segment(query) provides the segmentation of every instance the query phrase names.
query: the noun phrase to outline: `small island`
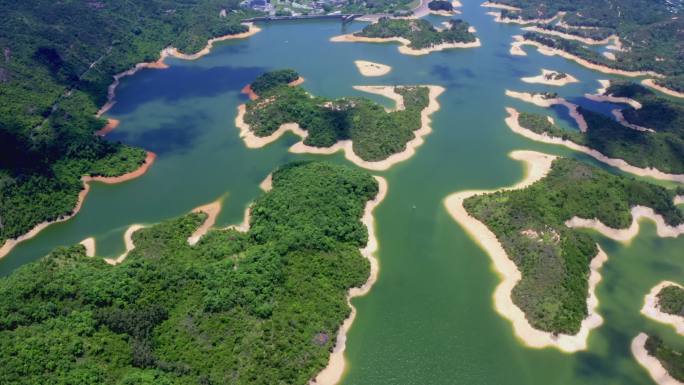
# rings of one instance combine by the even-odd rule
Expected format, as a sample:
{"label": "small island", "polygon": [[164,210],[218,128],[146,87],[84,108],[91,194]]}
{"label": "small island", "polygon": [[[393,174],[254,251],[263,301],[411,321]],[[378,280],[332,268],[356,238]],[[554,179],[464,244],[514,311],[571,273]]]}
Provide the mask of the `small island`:
{"label": "small island", "polygon": [[674,197],[682,191],[669,190],[659,186],[627,177],[612,174],[590,165],[569,158],[558,158],[538,153],[525,152],[514,157],[532,162],[527,180],[511,188],[494,191],[471,191],[454,194],[448,197],[445,203],[452,217],[467,229],[488,252],[504,278],[495,295],[497,311],[513,321],[516,333],[526,344],[536,347],[554,346],[566,351],[584,350],[589,331],[602,323],[601,317],[594,311],[598,303],[593,290],[600,277],[598,270],[607,257],[589,234],[568,225],[575,218],[593,218],[611,228],[621,229],[630,227],[634,221],[633,207],[647,206],[669,226],[681,226],[684,222],[684,213],[674,205]]}
{"label": "small island", "polygon": [[438,109],[437,97],[444,89],[436,86],[403,86],[355,87],[359,90],[381,94],[395,100],[397,108],[388,111],[383,106],[366,98],[353,97],[334,100],[310,95],[304,89],[284,84],[288,79],[272,82],[265,89],[259,86],[260,98],[239,107],[236,123],[247,146],[251,148],[258,148],[275,141],[289,130],[304,139],[290,149],[294,152],[329,153],[344,150],[348,159],[360,166],[371,169],[384,169],[413,155],[414,149],[422,143],[422,137],[431,131],[429,115]]}
{"label": "small island", "polygon": [[393,69],[389,66],[384,64],[367,61],[361,60],[355,60],[354,63],[362,76],[369,77],[377,77],[386,75]]}
{"label": "small island", "polygon": [[579,106],[569,102],[563,98],[559,97],[557,93],[553,92],[535,92],[531,93],[506,90],[505,94],[510,97],[534,104],[534,105],[547,108],[556,105],[562,105],[566,107],[570,116],[574,119],[580,132],[586,132],[588,128],[587,122],[579,111]]}
{"label": "small island", "polygon": [[631,346],[632,354],[640,365],[646,369],[653,380],[659,385],[681,385],[684,381],[684,352],[666,344],[663,340],[656,336],[640,333],[632,342]]}
{"label": "small island", "polygon": [[676,283],[669,281],[663,281],[651,289],[651,290],[645,297],[641,313],[658,322],[673,325],[678,333],[684,335],[684,287]]}
{"label": "small island", "polygon": [[146,227],[138,226],[127,232],[130,239],[127,256],[112,267],[99,256],[89,257],[83,244],[59,248],[36,262],[28,263],[0,281],[0,344],[4,358],[3,378],[6,383],[52,383],[191,384],[224,383],[226,378],[237,384],[309,383],[325,366],[333,350],[341,351],[336,338],[352,313],[347,297],[369,289],[371,273],[377,274],[377,263],[370,260],[368,250],[375,250],[376,241],[372,236],[372,210],[379,202],[381,184],[364,170],[322,162],[298,162],[283,166],[272,174],[272,189],[253,202],[246,233],[230,229],[211,229],[192,246],[186,241],[207,218],[204,207],[185,216]]}
{"label": "small island", "polygon": [[544,69],[542,69],[542,74],[532,77],[525,77],[521,78],[522,81],[527,83],[540,84],[555,86],[563,86],[572,83],[580,82],[576,78],[566,73],[560,72]]}
{"label": "small island", "polygon": [[444,0],[433,0],[428,3],[428,8],[431,14],[448,17],[452,16],[461,12],[454,9],[460,7],[461,3],[457,1],[452,2]]}
{"label": "small island", "polygon": [[468,48],[480,46],[480,41],[472,32],[470,25],[465,21],[458,19],[448,20],[445,29],[436,29],[429,21],[421,19],[394,19],[383,17],[376,22],[365,27],[360,31],[355,33],[333,37],[330,41],[337,42],[371,42],[382,43],[395,41],[401,43],[399,50],[402,54],[415,55],[422,55],[437,51],[454,48]]}

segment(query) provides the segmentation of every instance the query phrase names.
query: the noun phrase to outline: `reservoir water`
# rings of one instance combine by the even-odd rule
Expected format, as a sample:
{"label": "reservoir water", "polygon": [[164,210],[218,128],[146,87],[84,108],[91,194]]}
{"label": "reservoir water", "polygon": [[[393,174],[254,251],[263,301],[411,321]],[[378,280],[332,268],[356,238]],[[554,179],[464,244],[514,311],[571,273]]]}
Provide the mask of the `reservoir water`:
{"label": "reservoir water", "polygon": [[[361,29],[365,24],[357,21],[344,27],[337,21],[284,22],[259,25],[263,31],[249,38],[218,44],[210,54],[196,61],[168,60],[169,70],[145,70],[122,81],[109,116],[121,120],[120,126],[107,137],[157,152],[157,161],[143,177],[120,185],[94,184],[79,214],[69,221],[51,226],[31,240],[21,244],[0,262],[0,272],[5,275],[25,263],[36,260],[58,245],[72,244],[90,236],[96,237],[98,256],[115,256],[124,250],[122,236],[129,224],[153,223],[186,213],[197,206],[225,197],[217,226],[240,222],[246,206],[261,193],[257,185],[277,166],[296,159],[321,159],[349,164],[340,153],[332,156],[293,155],[286,149],[298,139],[290,135],[262,149],[246,149],[234,124],[237,106],[247,100],[239,90],[265,70],[293,67],[307,80],[302,86],[314,94],[332,97],[363,95],[389,105],[389,100],[355,91],[351,86],[365,84],[437,84],[447,89],[439,98],[441,109],[433,115],[433,131],[412,158],[384,172],[372,172],[389,180],[389,195],[376,211],[379,242],[380,277],[369,294],[353,301],[359,313],[348,335],[344,384],[559,384],[606,384],[621,385],[652,384],[648,374],[632,359],[629,343],[641,331],[657,333],[669,343],[684,348],[684,340],[670,328],[646,319],[639,312],[645,294],[661,280],[683,281],[684,273],[684,238],[657,238],[654,224],[644,221],[639,236],[627,246],[596,237],[611,259],[604,265],[597,293],[604,324],[590,335],[588,351],[568,355],[553,349],[527,349],[516,339],[510,323],[494,311],[492,295],[499,280],[488,257],[446,213],[442,200],[451,193],[469,189],[489,189],[511,185],[523,177],[523,166],[506,155],[514,149],[528,149],[577,158],[600,166],[590,158],[557,146],[538,144],[512,133],[504,123],[505,107],[547,113],[569,129],[575,129],[566,109],[542,109],[504,96],[504,90],[558,92],[561,96],[594,110],[608,112],[610,108],[581,98],[599,87],[597,80],[612,78],[558,57],[546,57],[527,47],[528,57],[512,56],[508,52],[513,35],[520,34],[520,26],[496,24],[476,0],[465,0],[462,18],[473,24],[482,43],[480,48],[443,51],[423,56],[400,55],[395,44],[331,43],[329,37]],[[523,83],[520,77],[538,75],[543,68],[570,73],[581,81],[561,88]],[[392,65],[393,71],[379,78],[361,77],[352,61],[360,59]],[[436,25],[446,18],[428,17]]]}

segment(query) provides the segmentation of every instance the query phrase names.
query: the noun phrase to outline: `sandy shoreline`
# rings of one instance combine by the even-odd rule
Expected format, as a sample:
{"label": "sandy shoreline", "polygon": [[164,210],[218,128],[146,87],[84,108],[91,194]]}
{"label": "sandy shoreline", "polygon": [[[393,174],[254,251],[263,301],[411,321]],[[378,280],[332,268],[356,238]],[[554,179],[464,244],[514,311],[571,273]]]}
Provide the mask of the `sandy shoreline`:
{"label": "sandy shoreline", "polygon": [[94,133],[97,136],[104,136],[115,129],[120,123],[120,121],[116,119],[110,118],[107,121],[106,125],[102,128]]}
{"label": "sandy shoreline", "polygon": [[145,62],[137,64],[132,68],[117,74],[113,76],[114,80],[108,87],[108,100],[100,109],[97,113],[98,117],[107,112],[115,103],[116,88],[118,87],[121,78],[133,75],[139,71],[146,68],[155,69],[165,69],[169,67],[164,61],[168,57],[173,57],[186,60],[194,60],[206,55],[210,52],[213,47],[214,43],[227,40],[246,38],[257,33],[261,30],[252,23],[243,23],[248,27],[248,31],[237,34],[221,36],[209,39],[203,49],[194,54],[189,55],[181,53],[175,47],[169,47],[165,48],[160,52],[160,56],[158,60],[154,62]]}
{"label": "sandy shoreline", "polygon": [[329,41],[334,42],[355,42],[378,43],[382,43],[397,42],[401,44],[398,48],[399,52],[403,54],[416,56],[428,54],[448,49],[467,48],[473,48],[482,46],[479,37],[473,42],[444,43],[425,48],[419,49],[410,48],[409,45],[412,43],[407,39],[401,37],[381,38],[375,38],[356,36],[352,34],[345,34],[332,37]]}
{"label": "sandy shoreline", "polygon": [[618,109],[614,109],[610,111],[612,114],[618,122],[622,125],[626,127],[637,131],[648,132],[655,132],[655,130],[628,122],[625,118],[622,112],[622,110]]}
{"label": "sandy shoreline", "polygon": [[541,84],[555,86],[563,86],[568,84],[573,83],[579,82],[580,81],[571,75],[566,73],[566,77],[559,79],[549,79],[545,76],[549,75],[558,73],[559,72],[541,68],[541,74],[533,77],[522,77],[521,79],[523,82],[535,84]]}
{"label": "sandy shoreline", "polygon": [[[250,100],[253,101],[259,99],[259,95],[254,92],[251,87],[251,82],[241,89],[240,93],[247,95]],[[306,79],[300,76],[297,79],[289,83],[288,82],[288,86],[295,87],[300,85],[304,83]]]}
{"label": "sandy shoreline", "polygon": [[482,7],[494,8],[507,10],[514,11],[521,11],[521,8],[511,6],[499,3],[486,1],[479,5]]}
{"label": "sandy shoreline", "polygon": [[396,107],[392,108],[385,108],[385,110],[389,112],[396,111],[400,111],[405,109],[404,101],[403,96],[394,91],[394,86],[362,86],[358,85],[353,87],[353,89],[364,92],[379,95],[387,98],[393,101]]}
{"label": "sandy shoreline", "polygon": [[378,249],[378,241],[375,232],[375,219],[373,215],[373,210],[385,199],[388,189],[388,185],[385,179],[378,176],[374,176],[378,183],[379,189],[375,198],[367,202],[365,207],[363,216],[361,220],[368,230],[368,241],[366,246],[360,250],[362,255],[370,261],[370,274],[367,281],[360,287],[352,288],[348,291],[347,300],[348,305],[351,309],[351,313],[341,326],[338,332],[335,345],[329,359],[328,364],[310,383],[310,385],[333,385],[339,382],[345,370],[345,363],[344,352],[346,348],[346,335],[353,323],[356,316],[356,309],[351,303],[351,299],[357,297],[366,295],[370,290],[377,279],[379,271],[379,264],[375,254]]}
{"label": "sandy shoreline", "polygon": [[91,237],[89,237],[78,243],[81,245],[85,248],[85,255],[89,257],[94,257],[96,253],[96,245],[95,238]]}
{"label": "sandy shoreline", "polygon": [[124,235],[125,248],[126,248],[125,252],[120,255],[116,258],[108,258],[103,260],[108,264],[113,265],[117,265],[121,263],[125,260],[128,255],[135,247],[132,237],[135,232],[141,229],[145,228],[145,226],[138,224],[131,225],[125,232]]}
{"label": "sandy shoreline", "polygon": [[509,114],[505,121],[512,131],[525,137],[532,140],[545,143],[562,145],[576,151],[582,152],[602,162],[626,172],[639,176],[650,177],[656,179],[679,182],[684,184],[684,174],[668,174],[653,168],[642,168],[630,165],[622,159],[610,158],[597,151],[564,139],[547,135],[538,134],[530,130],[519,125],[518,120],[519,113],[515,109],[508,107],[506,109]]}
{"label": "sandy shoreline", "polygon": [[148,151],[145,163],[136,170],[118,177],[97,177],[83,176],[81,179],[83,183],[83,188],[79,193],[76,205],[70,214],[64,215],[52,221],[47,221],[40,223],[34,227],[28,232],[16,238],[6,240],[0,249],[0,259],[4,257],[18,244],[34,237],[51,224],[63,222],[70,219],[79,212],[86,197],[90,190],[89,182],[94,181],[111,184],[124,182],[138,177],[145,173],[154,161],[155,154]]}
{"label": "sandy shoreline", "polygon": [[[494,21],[499,23],[510,24],[517,24],[524,25],[541,23],[542,24],[546,24],[550,23],[554,20],[565,15],[565,12],[559,12],[555,15],[547,19],[524,19],[520,18],[513,19],[506,17],[502,17],[501,12],[492,12],[485,12],[489,15],[494,17]],[[496,8],[501,8],[499,5],[499,7],[493,7]],[[507,8],[502,8],[503,9],[509,9]]]}
{"label": "sandy shoreline", "polygon": [[588,129],[588,126],[582,114],[578,110],[578,106],[565,100],[565,99],[559,97],[548,99],[543,98],[540,94],[534,94],[523,92],[519,92],[508,90],[505,91],[506,96],[518,99],[538,106],[547,108],[553,105],[564,105],[568,110],[569,114],[575,121],[580,131],[585,133]]}
{"label": "sandy shoreline", "polygon": [[269,173],[265,179],[259,184],[259,188],[264,192],[267,192],[271,190],[272,188],[272,173]]}
{"label": "sandy shoreline", "polygon": [[682,286],[674,282],[668,281],[662,281],[651,289],[649,293],[644,298],[644,304],[640,312],[647,317],[661,323],[667,324],[674,327],[678,334],[684,335],[684,317],[677,315],[666,313],[660,310],[660,308],[657,296],[660,291],[665,287],[674,286],[681,288],[684,288]]}
{"label": "sandy shoreline", "polygon": [[662,365],[658,359],[650,355],[646,349],[645,344],[648,338],[646,334],[642,332],[633,339],[631,345],[631,350],[633,355],[636,360],[643,368],[647,370],[651,378],[659,385],[682,385],[682,383],[671,377],[667,371]]}
{"label": "sandy shoreline", "polygon": [[[303,139],[290,147],[289,151],[293,153],[303,153],[329,155],[339,151],[344,151],[346,159],[359,166],[366,169],[380,171],[388,169],[397,163],[407,160],[415,154],[416,148],[424,143],[423,137],[432,132],[430,116],[441,108],[437,100],[438,96],[445,91],[444,87],[431,85],[420,85],[429,89],[429,105],[421,111],[421,127],[414,131],[415,138],[406,143],[406,149],[399,153],[393,154],[381,161],[365,161],[354,153],[352,140],[346,140],[340,141],[330,147],[318,147],[308,146],[303,143],[308,134],[295,123],[287,123],[282,125],[273,133],[266,137],[258,137],[252,132],[250,126],[243,121],[246,110],[245,105],[239,105],[238,114],[235,120],[235,125],[240,129],[240,136],[248,148],[260,148],[277,140],[284,134],[289,131]],[[373,93],[385,94],[380,91],[381,87],[385,88],[383,92],[397,94],[391,98],[396,102],[397,98],[401,98],[403,106],[403,97],[393,91],[394,86],[376,86],[372,87]],[[370,89],[365,86],[359,90]]]}
{"label": "sandy shoreline", "polygon": [[190,212],[197,213],[204,212],[207,216],[203,223],[195,230],[187,240],[188,244],[192,246],[198,243],[202,236],[203,236],[214,226],[216,219],[222,208],[222,200],[224,199],[220,198],[215,201],[195,208]]}
{"label": "sandy shoreline", "polygon": [[574,352],[586,349],[588,336],[591,330],[601,325],[603,321],[602,317],[596,312],[598,305],[598,299],[595,294],[595,287],[601,279],[599,270],[608,257],[599,246],[599,252],[592,260],[590,264],[589,290],[587,300],[588,315],[582,322],[580,330],[576,335],[555,334],[534,329],[529,323],[522,310],[512,302],[511,292],[521,279],[521,274],[514,262],[509,258],[496,236],[487,226],[470,215],[463,206],[464,200],[472,196],[496,191],[522,189],[542,179],[548,174],[555,156],[532,151],[515,151],[510,154],[511,158],[525,162],[527,169],[525,179],[513,186],[496,190],[465,191],[452,194],[445,199],[444,203],[451,217],[463,227],[466,231],[487,253],[491,259],[495,268],[502,280],[495,290],[494,299],[496,311],[505,318],[511,321],[516,336],[527,346],[537,348],[554,347],[566,352]]}
{"label": "sandy shoreline", "polygon": [[389,73],[392,69],[392,67],[384,64],[378,63],[362,60],[355,60],[354,63],[362,76],[368,77],[372,77],[383,76]]}
{"label": "sandy shoreline", "polygon": [[617,97],[610,95],[606,94],[607,90],[610,85],[610,80],[598,80],[601,86],[598,90],[596,94],[588,94],[588,93],[584,95],[587,99],[598,102],[607,102],[617,104],[627,104],[636,109],[641,109],[642,107],[641,103],[633,99],[625,97]]}
{"label": "sandy shoreline", "polygon": [[553,30],[546,29],[535,26],[521,28],[525,31],[532,32],[554,36],[560,37],[567,40],[572,40],[580,42],[589,45],[608,45],[612,42],[614,47],[621,47],[621,43],[617,35],[612,35],[602,40],[597,40],[583,37],[562,32]]}
{"label": "sandy shoreline", "polygon": [[572,54],[564,51],[546,46],[538,42],[524,39],[522,36],[517,35],[513,37],[515,40],[512,44],[512,48],[517,47],[519,48],[525,45],[533,46],[537,48],[539,53],[546,56],[553,56],[557,55],[570,60],[574,61],[578,64],[590,69],[598,71],[603,73],[619,75],[629,77],[633,77],[650,76],[660,78],[664,76],[652,71],[631,71],[615,69],[604,65],[596,64]]}
{"label": "sandy shoreline", "polygon": [[645,86],[653,89],[670,96],[680,98],[684,98],[684,93],[679,92],[660,85],[656,84],[654,79],[645,79],[643,80],[642,80],[641,84]]}

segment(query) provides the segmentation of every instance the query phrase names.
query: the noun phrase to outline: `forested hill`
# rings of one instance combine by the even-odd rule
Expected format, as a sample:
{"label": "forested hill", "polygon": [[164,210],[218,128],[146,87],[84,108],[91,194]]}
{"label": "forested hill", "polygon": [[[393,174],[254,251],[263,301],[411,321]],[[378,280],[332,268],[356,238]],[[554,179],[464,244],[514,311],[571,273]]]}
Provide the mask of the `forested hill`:
{"label": "forested hill", "polygon": [[[631,70],[655,70],[669,77],[658,82],[678,91],[684,90],[684,20],[681,16],[684,4],[681,0],[499,0],[497,2],[520,8],[521,11],[504,11],[502,15],[514,18],[521,17],[525,19],[548,19],[560,12],[566,12],[561,24],[541,25],[545,28],[549,28],[576,35],[598,39],[602,39],[613,33],[618,35],[626,48],[625,52],[615,52],[617,60],[611,61],[600,56],[586,58],[592,61],[603,61],[605,65]],[[579,30],[578,26],[585,27]]]}
{"label": "forested hill", "polygon": [[21,1],[1,0],[0,5],[0,134],[0,245],[5,239],[19,236],[38,223],[67,214],[73,209],[80,186],[79,177],[84,174],[119,175],[137,168],[144,159],[144,152],[97,138],[92,134],[103,126],[104,120],[94,117],[98,109],[106,100],[107,90],[113,75],[130,68],[139,62],[157,60],[160,50],[171,45],[183,52],[193,52],[202,48],[210,37],[245,31],[246,27],[238,22],[247,15],[237,9],[237,0],[160,0],[138,1],[113,0],[103,1],[49,1],[43,0]]}

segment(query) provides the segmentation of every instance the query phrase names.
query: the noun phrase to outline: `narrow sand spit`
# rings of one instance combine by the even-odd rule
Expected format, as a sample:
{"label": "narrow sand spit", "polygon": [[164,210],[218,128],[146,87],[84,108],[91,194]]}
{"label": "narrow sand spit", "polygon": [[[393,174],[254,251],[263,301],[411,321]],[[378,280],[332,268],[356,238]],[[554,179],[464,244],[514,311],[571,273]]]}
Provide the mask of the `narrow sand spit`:
{"label": "narrow sand spit", "polygon": [[94,135],[100,136],[104,136],[115,129],[120,123],[120,121],[116,119],[111,118],[107,120],[107,124],[102,128],[94,133],[96,134]]}
{"label": "narrow sand spit", "polygon": [[271,190],[272,188],[272,173],[270,173],[259,185],[260,189],[264,192],[267,192]]}
{"label": "narrow sand spit", "polygon": [[138,177],[145,173],[154,161],[155,155],[154,153],[149,152],[145,162],[140,168],[136,170],[118,177],[95,177],[85,176],[80,179],[83,181],[83,188],[79,193],[76,205],[70,214],[64,215],[52,221],[46,221],[37,225],[28,232],[16,238],[6,240],[4,244],[0,247],[0,259],[4,257],[17,245],[22,242],[33,238],[50,225],[56,223],[67,221],[79,212],[86,197],[89,192],[90,188],[89,182],[96,181],[111,184],[124,182]]}
{"label": "narrow sand spit", "polygon": [[211,203],[197,207],[191,211],[194,213],[204,212],[207,216],[205,220],[200,227],[197,228],[187,240],[188,244],[192,246],[198,243],[202,236],[203,236],[212,228],[215,223],[216,219],[222,208],[222,197]]}
{"label": "narrow sand spit", "polygon": [[201,50],[194,54],[190,55],[180,53],[176,48],[170,47],[163,49],[160,53],[160,57],[157,61],[149,63],[146,62],[137,64],[132,68],[115,75],[113,83],[108,88],[108,100],[98,111],[97,116],[100,116],[109,110],[115,103],[115,91],[120,82],[120,79],[126,76],[130,76],[145,68],[156,69],[165,69],[169,66],[163,62],[166,58],[172,56],[180,59],[189,60],[194,60],[203,56],[209,53],[213,47],[214,43],[226,40],[246,38],[259,32],[260,28],[256,27],[253,23],[243,23],[249,27],[248,31],[240,34],[226,35],[214,38],[208,40],[207,45]]}
{"label": "narrow sand spit", "polygon": [[[474,195],[495,192],[482,190],[480,191],[465,191],[452,194],[445,199],[444,203],[449,213],[488,254],[502,280],[495,290],[494,296],[495,308],[499,314],[512,322],[515,335],[527,346],[537,348],[554,347],[565,352],[574,352],[586,349],[588,336],[591,330],[601,325],[603,321],[602,317],[596,312],[598,305],[598,299],[595,294],[595,287],[601,279],[599,269],[608,258],[601,248],[590,264],[589,291],[587,301],[588,316],[582,321],[580,331],[575,335],[555,334],[535,329],[530,325],[521,309],[513,303],[511,292],[521,279],[521,274],[514,262],[509,258],[496,236],[487,226],[470,215],[465,209],[463,205],[464,200]],[[511,190],[522,189],[542,179],[548,174],[555,156],[531,151],[514,151],[509,156],[515,160],[524,161],[527,167],[526,177],[516,185],[500,190]]]}
{"label": "narrow sand spit", "polygon": [[511,47],[515,46],[520,47],[526,45],[537,47],[539,53],[546,56],[553,56],[557,55],[577,63],[587,68],[595,70],[600,72],[619,75],[629,77],[634,77],[649,76],[661,78],[664,76],[652,71],[630,71],[617,69],[594,63],[567,52],[557,49],[549,47],[535,41],[527,40],[522,37],[518,39],[515,35],[514,40]]}
{"label": "narrow sand spit", "polygon": [[129,227],[126,231],[124,235],[124,239],[126,251],[116,258],[109,258],[105,259],[105,262],[111,265],[117,265],[121,263],[125,260],[127,256],[135,247],[132,237],[135,232],[146,227],[139,224],[134,224]]}
{"label": "narrow sand spit", "polygon": [[641,81],[642,85],[643,85],[651,88],[668,95],[671,96],[679,98],[684,98],[684,93],[669,89],[669,88],[662,86],[657,84],[654,79],[645,79]]}
{"label": "narrow sand spit", "polygon": [[391,86],[361,86],[357,85],[352,87],[356,90],[368,93],[379,95],[387,98],[391,100],[395,103],[395,108],[385,108],[388,112],[405,110],[405,108],[403,96],[395,91],[395,87]]}
{"label": "narrow sand spit", "polygon": [[640,365],[646,369],[653,380],[659,385],[682,385],[682,383],[671,377],[667,371],[663,366],[658,359],[650,355],[646,349],[645,346],[648,336],[642,332],[632,340],[631,347],[632,354]]}
{"label": "narrow sand spit", "polygon": [[78,243],[85,247],[85,252],[86,256],[90,257],[94,257],[96,252],[96,245],[95,238],[91,237],[89,237]]}
{"label": "narrow sand spit", "polygon": [[561,79],[551,79],[547,78],[547,75],[553,75],[559,73],[556,71],[546,69],[542,69],[542,74],[532,77],[525,77],[521,78],[522,82],[537,84],[542,84],[554,86],[563,86],[572,83],[580,82],[574,77],[566,73],[565,77]]}
{"label": "narrow sand spit", "polygon": [[655,132],[655,130],[628,122],[625,118],[622,112],[622,110],[618,109],[613,109],[611,112],[612,114],[618,122],[622,125],[626,127],[637,131],[648,132]]}
{"label": "narrow sand spit", "polygon": [[680,288],[684,288],[679,284],[669,281],[662,281],[651,289],[644,299],[644,304],[641,310],[642,314],[658,322],[671,325],[675,328],[678,334],[684,335],[684,317],[680,315],[669,314],[660,310],[659,302],[657,296],[662,289],[671,286],[675,286]]}
{"label": "narrow sand spit", "polygon": [[485,1],[479,6],[483,7],[494,8],[507,10],[514,11],[521,11],[521,8],[511,6],[494,2]]}
{"label": "narrow sand spit", "polygon": [[541,23],[542,24],[547,24],[558,18],[562,18],[565,14],[565,12],[559,12],[555,15],[547,19],[523,19],[519,17],[514,19],[506,17],[502,17],[501,12],[485,12],[489,15],[494,16],[494,21],[499,23],[512,24],[517,24],[524,25]]}
{"label": "narrow sand spit", "polygon": [[675,205],[683,205],[684,203],[684,196],[680,195],[679,195],[675,197],[674,202]]}
{"label": "narrow sand spit", "polygon": [[610,80],[598,80],[601,86],[598,90],[596,94],[585,94],[585,98],[598,102],[606,102],[618,104],[627,104],[636,109],[641,109],[642,107],[641,103],[631,98],[623,97],[617,97],[607,94],[607,90],[610,86]]}
{"label": "narrow sand spit", "polygon": [[522,29],[529,32],[534,32],[554,36],[560,37],[567,40],[572,40],[580,42],[589,45],[609,45],[612,41],[615,47],[621,47],[621,44],[617,35],[612,35],[602,40],[597,40],[583,37],[562,32],[538,27],[536,26],[530,26],[522,28]]}
{"label": "narrow sand spit", "polygon": [[[426,85],[420,85],[429,89],[429,105],[421,111],[421,127],[414,132],[415,138],[406,143],[406,149],[399,153],[393,154],[381,161],[365,161],[353,152],[353,144],[351,140],[340,141],[330,147],[318,147],[308,146],[303,143],[308,134],[295,123],[287,123],[280,126],[278,130],[266,137],[258,137],[252,132],[250,126],[243,121],[246,110],[245,105],[239,105],[238,114],[235,121],[236,126],[240,129],[240,135],[248,148],[259,148],[271,143],[281,137],[284,133],[289,131],[303,139],[290,147],[289,151],[293,153],[304,153],[328,155],[340,151],[344,151],[346,159],[363,168],[382,171],[388,169],[397,163],[407,160],[415,154],[416,148],[424,143],[423,137],[432,132],[430,116],[440,108],[437,98],[445,90],[442,86]],[[384,86],[393,92],[393,86]]]}
{"label": "narrow sand spit", "polygon": [[643,206],[634,206],[631,210],[631,214],[633,219],[629,228],[625,229],[615,229],[607,226],[597,219],[587,219],[574,217],[565,222],[566,226],[573,228],[590,228],[600,233],[604,236],[620,242],[630,242],[639,232],[639,219],[644,218],[649,219],[655,223],[657,228],[657,235],[660,237],[677,237],[684,233],[684,224],[674,227],[667,224],[662,216],[655,213],[652,208]]}
{"label": "narrow sand spit", "polygon": [[353,62],[357,67],[362,76],[371,77],[383,76],[387,74],[391,71],[392,67],[387,65],[368,61],[361,60],[357,60]]}
{"label": "narrow sand spit", "polygon": [[510,48],[509,53],[514,56],[527,56],[527,54],[522,48],[524,37],[521,35],[514,35],[513,37],[513,41]]}
{"label": "narrow sand spit", "polygon": [[511,107],[505,109],[509,114],[505,121],[511,130],[516,133],[535,141],[552,144],[557,144],[562,145],[576,151],[582,152],[593,157],[602,162],[626,172],[639,176],[684,183],[684,174],[668,174],[653,168],[640,168],[629,164],[622,159],[610,158],[593,149],[575,143],[569,140],[563,139],[559,137],[554,137],[544,134],[538,134],[528,129],[521,126],[518,121],[519,112]]}
{"label": "narrow sand spit", "polygon": [[421,49],[415,49],[408,46],[412,43],[409,40],[401,37],[381,38],[375,38],[356,36],[352,34],[346,34],[344,35],[335,36],[330,39],[331,42],[355,42],[378,43],[398,42],[401,44],[398,48],[399,52],[408,55],[425,55],[430,53],[448,49],[465,48],[472,48],[479,47],[482,45],[478,37],[474,42],[444,43]]}
{"label": "narrow sand spit", "polygon": [[612,61],[616,61],[617,59],[616,55],[614,53],[605,51],[607,52],[605,52],[602,53],[603,56]]}
{"label": "narrow sand spit", "polygon": [[543,97],[539,94],[535,94],[506,90],[505,94],[510,97],[514,98],[543,107],[547,108],[553,105],[563,105],[568,109],[570,117],[574,119],[578,127],[581,132],[587,132],[588,127],[583,115],[578,110],[578,106],[565,100],[565,99],[559,97],[547,99]]}
{"label": "narrow sand spit", "polygon": [[310,383],[310,385],[333,385],[339,382],[344,372],[345,366],[344,352],[346,347],[346,336],[356,316],[356,309],[351,303],[351,299],[357,297],[366,295],[376,281],[379,273],[379,264],[375,254],[378,249],[378,241],[375,232],[375,220],[373,215],[373,211],[384,199],[388,190],[388,185],[385,179],[378,176],[374,176],[378,183],[379,187],[379,191],[375,198],[367,202],[361,222],[365,225],[368,230],[368,241],[366,246],[360,250],[362,255],[370,261],[370,274],[367,281],[360,287],[350,289],[347,296],[347,302],[351,310],[349,317],[344,321],[339,330],[337,335],[336,342],[326,367],[320,372],[316,376]]}

